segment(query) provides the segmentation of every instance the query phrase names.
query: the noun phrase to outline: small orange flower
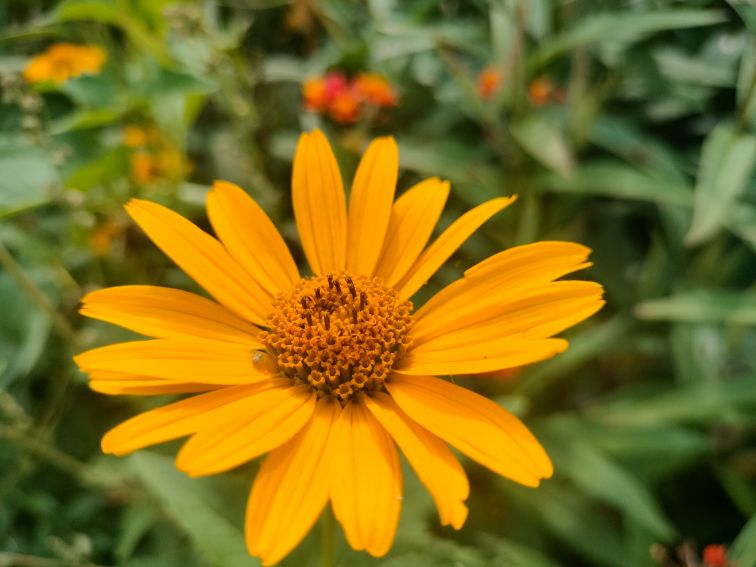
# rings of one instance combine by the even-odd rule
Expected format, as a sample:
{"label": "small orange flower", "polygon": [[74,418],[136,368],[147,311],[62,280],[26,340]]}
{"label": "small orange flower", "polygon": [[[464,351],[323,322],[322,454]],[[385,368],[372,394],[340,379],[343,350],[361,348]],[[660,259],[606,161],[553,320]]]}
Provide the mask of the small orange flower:
{"label": "small orange flower", "polygon": [[153,126],[144,126],[130,125],[123,128],[123,144],[128,147],[133,148],[142,148],[152,145],[156,145],[160,143],[160,134]]}
{"label": "small orange flower", "polygon": [[135,182],[140,185],[146,185],[154,183],[161,179],[177,179],[191,171],[191,165],[187,163],[183,155],[174,148],[165,148],[155,151],[147,151],[141,150],[132,154],[130,158],[132,175]]}
{"label": "small orange flower", "polygon": [[724,545],[718,544],[710,544],[705,547],[703,551],[703,557],[702,557],[705,567],[727,567],[729,563],[727,557],[727,549]]}
{"label": "small orange flower", "polygon": [[477,87],[478,93],[481,99],[486,100],[490,100],[498,90],[502,81],[502,74],[499,69],[493,66],[488,66],[478,75]]}
{"label": "small orange flower", "polygon": [[94,228],[89,238],[89,247],[96,256],[104,256],[110,253],[113,240],[121,232],[122,227],[111,219],[109,219]]}
{"label": "small orange flower", "polygon": [[367,103],[382,107],[388,107],[395,106],[398,100],[398,96],[392,85],[383,77],[374,73],[360,73],[353,82],[354,89]]}
{"label": "small orange flower", "polygon": [[131,171],[135,182],[140,185],[146,185],[152,183],[158,179],[158,170],[156,161],[152,153],[140,151],[133,154],[130,156]]}
{"label": "small orange flower", "polygon": [[531,82],[528,91],[529,102],[534,106],[539,107],[545,106],[551,101],[554,90],[554,86],[551,80],[547,77],[540,77]]}
{"label": "small orange flower", "polygon": [[51,82],[57,84],[64,84],[68,79],[87,74],[98,74],[107,58],[105,51],[97,46],[80,45],[68,43],[57,43],[32,59],[23,72],[24,79],[30,83]]}
{"label": "small orange flower", "polygon": [[325,80],[323,77],[316,77],[308,80],[303,84],[302,91],[305,108],[311,111],[324,111],[327,105],[327,94]]}
{"label": "small orange flower", "polygon": [[347,89],[336,95],[330,102],[328,106],[328,115],[335,121],[342,124],[353,123],[359,118],[360,108],[360,100],[356,94],[352,89]]}

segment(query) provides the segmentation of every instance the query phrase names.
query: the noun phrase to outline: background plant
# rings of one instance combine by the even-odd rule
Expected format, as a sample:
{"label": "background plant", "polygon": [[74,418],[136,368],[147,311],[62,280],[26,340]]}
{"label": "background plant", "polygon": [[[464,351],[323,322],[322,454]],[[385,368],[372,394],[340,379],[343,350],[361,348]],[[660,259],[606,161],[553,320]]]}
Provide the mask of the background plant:
{"label": "background plant", "polygon": [[[625,2],[530,0],[423,1],[131,0],[8,1],[0,5],[0,306],[0,565],[252,565],[240,533],[249,468],[215,479],[191,480],[174,470],[168,451],[142,452],[122,461],[101,456],[98,439],[107,428],[155,401],[108,397],[90,392],[69,358],[75,353],[126,334],[77,317],[76,308],[83,291],[107,285],[147,282],[186,288],[190,283],[127,220],[121,207],[131,195],[160,201],[204,224],[204,192],[214,178],[238,182],[263,204],[293,243],[294,231],[288,195],[291,157],[298,132],[317,126],[326,130],[344,167],[351,171],[369,138],[386,132],[398,137],[402,161],[401,188],[432,174],[452,181],[449,218],[493,195],[518,193],[519,204],[488,223],[434,282],[439,287],[474,262],[505,246],[545,239],[571,239],[593,247],[595,265],[585,276],[605,284],[609,306],[570,335],[570,351],[512,377],[462,378],[525,418],[552,454],[558,474],[537,491],[520,488],[471,465],[471,516],[461,533],[439,529],[429,501],[409,474],[397,545],[381,562],[339,547],[341,565],[519,565],[524,567],[696,565],[704,545],[726,542],[738,567],[756,566],[756,297],[753,284],[756,273],[756,8],[747,2],[644,0]],[[369,71],[386,77],[398,91],[398,104],[344,126],[303,108],[300,86],[308,79],[335,70],[350,76]],[[20,75],[30,57],[57,41],[100,45],[109,55],[103,71],[55,85],[26,85]],[[317,565],[320,539],[316,531],[284,565]],[[486,97],[478,92],[478,74],[494,69],[500,80]]]}

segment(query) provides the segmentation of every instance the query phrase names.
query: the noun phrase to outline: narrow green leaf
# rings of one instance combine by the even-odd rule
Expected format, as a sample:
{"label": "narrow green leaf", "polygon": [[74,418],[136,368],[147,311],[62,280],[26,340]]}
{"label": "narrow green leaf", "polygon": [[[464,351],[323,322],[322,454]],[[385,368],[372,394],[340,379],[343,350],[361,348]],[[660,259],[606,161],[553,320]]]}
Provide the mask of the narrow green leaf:
{"label": "narrow green leaf", "polygon": [[668,540],[676,534],[674,529],[657,504],[653,496],[641,482],[595,447],[582,441],[561,427],[559,420],[554,420],[548,431],[552,442],[548,444],[550,453],[555,462],[555,469],[570,479],[585,493],[617,508],[663,540]]}
{"label": "narrow green leaf", "polygon": [[737,537],[730,548],[729,557],[733,565],[740,567],[756,567],[756,514],[748,522]]}
{"label": "narrow green leaf", "polygon": [[619,162],[597,161],[588,163],[576,169],[570,177],[566,179],[558,176],[547,176],[540,179],[538,185],[544,191],[572,194],[596,195],[666,204],[690,206],[692,202],[692,192],[685,184],[660,176],[651,176]]}
{"label": "narrow green leaf", "polygon": [[243,518],[239,517],[239,525],[233,525],[207,501],[203,498],[201,489],[208,480],[191,479],[176,469],[172,459],[158,454],[142,451],[129,457],[129,463],[147,488],[164,506],[173,519],[187,532],[195,546],[205,554],[215,564],[230,567],[251,567],[260,564],[257,560],[249,556],[247,552],[242,531]]}
{"label": "narrow green leaf", "polygon": [[532,157],[548,168],[566,178],[571,174],[574,165],[572,156],[562,132],[551,123],[538,116],[534,115],[526,119],[510,125],[510,132],[517,143]]}
{"label": "narrow green leaf", "polygon": [[628,42],[637,41],[650,34],[667,30],[712,25],[726,20],[726,13],[715,10],[659,10],[647,13],[620,11],[589,16],[573,24],[570,28],[546,41],[534,52],[529,61],[529,67],[539,68],[560,55],[580,46],[607,41],[623,41]]}
{"label": "narrow green leaf", "polygon": [[40,148],[32,147],[20,140],[14,142],[9,139],[7,145],[0,139],[0,172],[5,172],[0,177],[0,219],[21,211],[41,205],[49,202],[52,192],[60,182],[59,175],[48,152]]}
{"label": "narrow green leaf", "polygon": [[88,20],[114,25],[122,29],[136,45],[146,49],[161,63],[167,63],[170,59],[169,53],[165,44],[159,36],[155,34],[147,27],[142,19],[109,0],[65,0],[55,8],[52,14],[52,20],[59,22],[66,22]]}
{"label": "narrow green leaf", "polygon": [[634,395],[627,391],[619,392],[614,399],[594,406],[586,412],[587,416],[611,425],[626,427],[660,426],[664,424],[721,421],[740,415],[744,418],[752,414],[756,401],[756,377],[741,377],[736,379],[711,383],[696,383],[664,391],[655,390]]}
{"label": "narrow green leaf", "polygon": [[756,295],[742,292],[713,291],[697,290],[667,297],[642,302],[636,306],[635,312],[638,317],[649,320],[666,320],[686,322],[722,322],[732,324],[756,325]]}
{"label": "narrow green leaf", "polygon": [[686,244],[691,245],[699,244],[711,238],[721,227],[727,217],[729,210],[745,187],[751,171],[756,163],[756,136],[745,133],[738,133],[736,126],[730,123],[723,123],[716,127],[709,135],[703,145],[698,177],[695,193],[692,224],[686,238]]}

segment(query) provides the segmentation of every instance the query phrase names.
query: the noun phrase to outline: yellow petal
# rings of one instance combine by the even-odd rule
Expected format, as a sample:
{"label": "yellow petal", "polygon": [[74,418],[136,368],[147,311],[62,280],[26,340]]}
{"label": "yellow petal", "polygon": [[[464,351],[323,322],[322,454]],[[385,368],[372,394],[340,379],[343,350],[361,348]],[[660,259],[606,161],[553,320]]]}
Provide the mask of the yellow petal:
{"label": "yellow petal", "polygon": [[313,272],[318,275],[345,270],[346,262],[347,219],[344,188],[336,160],[325,136],[318,129],[312,132],[301,134],[294,159],[292,182],[292,199],[295,218],[303,249]]}
{"label": "yellow petal", "polygon": [[157,339],[153,340],[119,343],[90,350],[73,358],[83,372],[102,371],[141,375],[173,381],[231,385],[257,382],[270,377],[268,372],[254,364],[254,349],[246,345],[208,341],[188,341],[169,339]]}
{"label": "yellow petal", "polygon": [[457,280],[440,291],[415,313],[415,320],[419,322],[426,318],[431,319],[436,315],[462,309],[469,312],[468,306],[471,300],[491,299],[498,302],[502,297],[513,298],[567,274],[584,268],[590,265],[586,260],[590,250],[578,244],[563,242],[540,242],[538,243],[514,247],[499,253],[479,263],[466,271],[463,279]]}
{"label": "yellow petal", "polygon": [[423,181],[412,187],[399,197],[393,206],[382,252],[374,275],[384,280],[387,286],[392,287],[402,279],[418,257],[427,243],[439,219],[449,194],[450,187],[448,182],[434,177]]}
{"label": "yellow petal", "polygon": [[271,311],[271,296],[260,287],[243,269],[217,240],[178,214],[158,204],[143,200],[133,199],[126,206],[127,212],[158,247],[193,279],[223,305],[238,315],[256,324],[264,324],[266,317]]}
{"label": "yellow petal", "polygon": [[247,506],[245,531],[247,547],[251,555],[261,558],[264,565],[271,565],[281,560],[301,541],[317,519],[329,499],[329,465],[327,449],[332,424],[339,412],[339,405],[321,398],[317,403],[310,421],[288,442],[270,453],[263,463],[254,483]]}
{"label": "yellow petal", "polygon": [[310,418],[314,409],[316,396],[307,385],[293,386],[287,380],[286,384],[250,395],[233,406],[228,406],[217,414],[215,422],[199,431],[185,443],[177,457],[177,467],[191,476],[201,476],[225,471],[251,460],[283,444],[298,432]]}
{"label": "yellow petal", "polygon": [[366,550],[372,555],[378,557],[385,555],[391,546],[398,522],[402,496],[402,479],[398,456],[393,441],[373,415],[359,401],[347,404],[333,426],[331,453],[331,497],[334,514],[342,526],[350,546],[356,550]]}
{"label": "yellow petal", "polygon": [[396,287],[401,297],[408,300],[441,266],[484,222],[516,200],[516,196],[492,199],[478,206],[464,214],[451,225],[422,253]]}
{"label": "yellow petal", "polygon": [[241,188],[231,183],[223,181],[216,181],[207,197],[207,208],[208,216],[215,232],[228,251],[255,281],[273,296],[290,291],[292,287],[299,279],[299,272],[288,248],[275,226],[259,205]]}
{"label": "yellow petal", "polygon": [[409,375],[445,375],[481,373],[517,367],[545,360],[565,351],[568,345],[567,341],[562,339],[517,340],[506,337],[491,339],[463,346],[430,351],[413,348],[407,356],[401,360],[396,372]]}
{"label": "yellow petal", "polygon": [[214,424],[217,418],[216,411],[227,405],[237,404],[246,397],[280,385],[283,379],[271,379],[257,384],[223,388],[212,392],[191,397],[138,415],[120,424],[106,434],[102,440],[102,450],[106,453],[123,455],[141,448],[192,434]]}
{"label": "yellow petal", "polygon": [[504,305],[497,305],[496,310],[488,319],[472,324],[467,324],[457,329],[457,324],[450,324],[447,329],[442,329],[429,338],[422,334],[414,335],[413,352],[429,352],[466,346],[490,340],[495,337],[521,341],[548,338],[588,318],[600,309],[605,303],[601,298],[601,289],[599,285],[591,286],[585,285],[586,294],[565,297],[562,289],[547,290],[536,296],[531,295],[521,301],[509,302]]}
{"label": "yellow petal", "polygon": [[100,393],[108,395],[126,395],[143,396],[177,394],[204,392],[215,389],[222,386],[183,382],[175,382],[157,379],[146,378],[141,380],[137,379],[131,380],[90,380],[89,387],[93,390]]}
{"label": "yellow petal", "polygon": [[[416,319],[413,325],[412,334],[415,346],[419,346],[431,340],[440,340],[460,329],[468,329],[482,325],[499,327],[494,336],[501,337],[522,333],[544,339],[548,334],[537,335],[537,328],[528,328],[528,322],[543,327],[543,332],[551,328],[558,332],[565,328],[557,318],[562,317],[571,318],[570,309],[580,310],[595,304],[598,308],[602,303],[603,288],[595,282],[581,281],[558,281],[540,285],[534,280],[531,287],[517,289],[505,285],[498,289],[483,291],[483,286],[471,285],[453,301],[449,301],[427,312],[426,316]],[[554,325],[548,325],[548,310],[552,310]]]}
{"label": "yellow petal", "polygon": [[385,429],[391,434],[422,482],[431,494],[437,507],[442,525],[450,525],[456,529],[460,529],[464,523],[467,516],[468,510],[464,503],[469,494],[469,485],[467,477],[459,462],[443,441],[412,420],[403,412],[392,398],[384,393],[379,392],[364,398],[366,406]]}
{"label": "yellow petal", "polygon": [[431,376],[416,376],[408,377],[396,375],[386,382],[387,388],[399,406],[410,418],[455,447],[467,456],[501,475],[526,486],[537,486],[542,478],[549,478],[553,473],[552,464],[542,447],[525,426],[516,418],[497,404],[469,390]]}
{"label": "yellow petal", "polygon": [[399,158],[397,145],[392,137],[383,137],[373,141],[366,151],[357,169],[350,194],[348,216],[347,271],[352,274],[368,275],[372,274],[381,251],[389,222],[398,173]]}
{"label": "yellow petal", "polygon": [[184,339],[205,339],[254,345],[259,345],[259,329],[209,299],[184,291],[163,287],[134,285],[108,288],[89,293],[82,300],[81,313],[85,316],[115,324],[142,334],[157,338]]}

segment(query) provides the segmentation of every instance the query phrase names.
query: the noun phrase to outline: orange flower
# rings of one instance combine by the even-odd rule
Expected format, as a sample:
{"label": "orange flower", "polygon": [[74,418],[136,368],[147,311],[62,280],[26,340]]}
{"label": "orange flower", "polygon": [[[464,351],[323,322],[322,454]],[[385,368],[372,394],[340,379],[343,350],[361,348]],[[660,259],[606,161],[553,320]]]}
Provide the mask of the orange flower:
{"label": "orange flower", "polygon": [[705,567],[727,567],[729,563],[727,557],[727,550],[726,546],[719,544],[710,544],[705,547],[703,551],[703,557],[702,557]]}
{"label": "orange flower", "polygon": [[140,185],[147,185],[156,182],[160,179],[176,179],[186,174],[191,170],[191,166],[186,161],[183,155],[176,148],[165,148],[155,151],[138,151],[132,154],[130,158],[132,175],[136,183]]}
{"label": "orange flower", "polygon": [[133,153],[130,157],[131,171],[135,182],[140,185],[146,185],[154,182],[159,178],[157,161],[152,153],[140,151]]}
{"label": "orange flower", "polygon": [[333,120],[339,123],[346,124],[355,122],[359,118],[360,108],[360,100],[352,89],[347,89],[337,94],[330,102],[328,106],[328,114]]}
{"label": "orange flower", "polygon": [[325,79],[322,77],[316,77],[308,80],[303,84],[302,91],[305,108],[311,111],[322,111],[326,109],[328,100]]}
{"label": "orange flower", "polygon": [[386,107],[395,106],[398,101],[398,96],[391,84],[383,77],[374,73],[360,73],[353,82],[354,89],[365,102],[382,107]]}
{"label": "orange flower", "polygon": [[160,142],[160,133],[153,126],[144,126],[130,125],[123,128],[123,144],[132,148],[141,148],[153,145],[158,145]]}
{"label": "orange flower", "polygon": [[479,96],[484,100],[490,100],[500,87],[502,80],[502,74],[495,66],[488,66],[478,75],[477,88]]}
{"label": "orange flower", "polygon": [[321,77],[315,77],[308,80],[303,84],[302,91],[306,110],[321,112],[328,110],[329,105],[350,88],[347,80],[344,75],[338,72],[331,72]]}
{"label": "orange flower", "polygon": [[86,74],[98,74],[106,59],[106,54],[104,50],[97,46],[78,45],[69,43],[56,43],[30,61],[23,72],[24,79],[30,83],[51,82],[57,84],[64,84],[69,78],[73,78]]}
{"label": "orange flower", "polygon": [[466,520],[469,483],[463,468],[447,444],[500,475],[532,488],[553,474],[552,463],[539,442],[519,419],[491,400],[437,376],[491,372],[538,362],[566,350],[567,340],[553,336],[594,314],[603,305],[601,285],[588,281],[560,281],[563,276],[589,266],[587,247],[567,242],[541,242],[504,250],[472,267],[417,309],[410,300],[484,222],[513,203],[516,196],[493,198],[461,216],[428,245],[450,191],[449,183],[434,177],[421,181],[394,201],[399,164],[398,146],[391,136],[373,140],[359,164],[347,199],[336,159],[324,135],[318,131],[302,134],[293,160],[292,189],[294,217],[311,275],[302,275],[280,233],[261,208],[241,187],[217,181],[207,196],[207,213],[217,238],[160,204],[134,199],[127,206],[127,213],[164,252],[214,299],[171,288],[141,285],[123,286],[95,291],[84,298],[81,313],[153,337],[96,348],[74,357],[79,367],[90,375],[90,386],[101,393],[138,395],[191,394],[185,398],[134,417],[110,430],[101,441],[104,452],[120,455],[163,442],[189,436],[177,457],[177,467],[194,477],[227,471],[267,453],[254,481],[247,505],[245,537],[249,552],[268,566],[281,561],[305,536],[329,502],[350,546],[379,557],[389,552],[397,527],[403,495],[399,449],[434,498],[441,523],[459,530]]}
{"label": "orange flower", "polygon": [[89,238],[89,246],[95,255],[100,256],[105,256],[111,251],[111,247],[113,240],[121,231],[122,227],[111,219],[108,219],[94,228]]}
{"label": "orange flower", "polygon": [[533,106],[540,107],[550,103],[554,90],[554,86],[551,80],[547,77],[540,77],[531,82],[528,91],[528,97],[530,102]]}

